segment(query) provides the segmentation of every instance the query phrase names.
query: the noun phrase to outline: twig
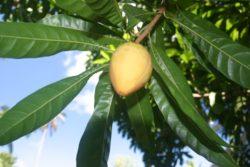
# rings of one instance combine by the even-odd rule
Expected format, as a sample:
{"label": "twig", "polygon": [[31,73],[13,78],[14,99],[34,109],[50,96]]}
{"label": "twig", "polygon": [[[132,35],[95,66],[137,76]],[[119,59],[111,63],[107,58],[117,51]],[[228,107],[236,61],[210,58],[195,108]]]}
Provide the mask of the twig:
{"label": "twig", "polygon": [[142,34],[141,33],[135,41],[135,43],[140,43],[152,30],[161,17],[164,12],[165,12],[165,8],[163,7],[162,7],[158,10],[157,14],[147,26],[145,30],[144,30]]}

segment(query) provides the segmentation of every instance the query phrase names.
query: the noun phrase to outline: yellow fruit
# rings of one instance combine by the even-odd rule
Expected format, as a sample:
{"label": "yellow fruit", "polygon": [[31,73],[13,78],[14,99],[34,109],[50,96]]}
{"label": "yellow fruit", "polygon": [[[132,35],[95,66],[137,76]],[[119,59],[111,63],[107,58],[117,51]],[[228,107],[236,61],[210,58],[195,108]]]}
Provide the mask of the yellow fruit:
{"label": "yellow fruit", "polygon": [[139,44],[138,44],[130,42],[121,45],[117,49],[113,54],[110,65],[110,76],[112,84],[115,90],[119,95],[126,96],[138,90],[144,86],[147,83],[151,76],[152,72],[152,66],[151,57],[149,53],[146,48]]}

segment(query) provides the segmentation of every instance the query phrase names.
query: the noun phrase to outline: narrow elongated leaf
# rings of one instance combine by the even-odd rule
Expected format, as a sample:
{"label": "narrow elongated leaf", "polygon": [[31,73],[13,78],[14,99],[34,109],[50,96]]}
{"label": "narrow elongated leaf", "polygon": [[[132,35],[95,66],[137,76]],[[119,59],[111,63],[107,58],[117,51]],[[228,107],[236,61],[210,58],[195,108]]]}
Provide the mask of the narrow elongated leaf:
{"label": "narrow elongated leaf", "polygon": [[199,17],[187,12],[180,12],[177,17],[168,16],[173,20],[179,24],[186,32],[190,34],[192,38],[199,48],[207,57],[211,64],[223,74],[230,79],[243,86],[243,87],[250,88],[250,49],[232,41],[224,32],[218,29],[211,23],[200,18]]}
{"label": "narrow elongated leaf", "polygon": [[98,42],[99,43],[105,45],[112,44],[116,46],[120,45],[120,44],[124,43],[124,40],[117,37],[112,36],[109,34],[115,35],[112,31],[98,24],[95,24],[88,21],[86,21],[69,16],[62,14],[58,15],[56,15],[48,16],[38,22],[44,24],[51,26],[67,28],[81,31],[87,34],[87,36],[92,38]]}
{"label": "narrow elongated leaf", "polygon": [[47,16],[38,22],[46,25],[58,27],[62,27],[72,29],[88,32],[90,32],[100,34],[110,34],[111,32],[110,30],[106,28],[99,24],[97,24],[84,20],[73,17],[63,14],[60,14],[56,15],[51,15]]}
{"label": "narrow elongated leaf", "polygon": [[137,141],[141,144],[144,149],[151,150],[153,149],[152,143],[152,137],[150,133],[154,127],[154,118],[152,109],[149,97],[149,94],[143,89],[139,91],[126,98],[126,102],[128,110],[128,114],[129,118],[132,128],[135,132]]}
{"label": "narrow elongated leaf", "polygon": [[94,113],[89,121],[81,140],[79,145],[77,157],[77,167],[107,167],[107,165],[109,154],[111,138],[112,124],[113,120],[114,100],[114,93],[108,76],[109,75],[105,74],[100,77],[100,79],[95,92],[102,92],[101,96],[94,100],[97,100]]}
{"label": "narrow elongated leaf", "polygon": [[85,0],[87,4],[94,12],[100,16],[105,18],[115,25],[119,24],[123,22],[123,19],[121,11],[119,8],[118,4],[116,0]]}
{"label": "narrow elongated leaf", "polygon": [[201,155],[207,159],[208,160],[222,167],[235,167],[237,166],[230,156],[219,146],[217,145],[212,146],[218,148],[215,150],[211,149],[200,142],[193,133],[197,132],[193,132],[185,126],[179,118],[174,109],[168,100],[168,99],[164,93],[164,91],[161,87],[157,80],[153,77],[152,76],[150,88],[151,88],[151,93],[160,110],[161,111],[164,118],[171,128],[180,138],[186,144],[197,153]]}
{"label": "narrow elongated leaf", "polygon": [[189,86],[188,87],[187,82],[183,75],[181,71],[173,61],[165,55],[164,51],[160,48],[158,48],[151,43],[151,49],[153,61],[154,68],[161,77],[163,79],[164,83],[169,89],[172,95],[176,100],[183,113],[196,124],[197,128],[203,132],[207,139],[209,141],[212,143],[221,145],[226,146],[230,146],[219,137],[216,134],[209,126],[207,123],[200,114],[195,105],[191,90]]}
{"label": "narrow elongated leaf", "polygon": [[49,26],[40,24],[28,23],[0,23],[0,57],[11,58],[33,58],[47,56],[52,55],[59,52],[69,50],[91,50],[108,49],[104,44],[99,43],[93,39],[89,37],[87,33],[81,31],[65,28]]}
{"label": "narrow elongated leaf", "polygon": [[81,90],[92,75],[98,71],[103,70],[104,66],[88,70],[81,74],[77,76],[67,78],[47,86],[30,95],[18,103],[3,116],[0,120],[0,146],[11,142],[18,138],[23,136],[29,133],[47,123],[51,120],[63,110],[73,99]]}
{"label": "narrow elongated leaf", "polygon": [[95,14],[90,7],[86,4],[85,0],[55,0],[56,4],[56,5],[65,10],[73,14],[76,14],[86,19],[92,20],[96,18],[96,16]]}

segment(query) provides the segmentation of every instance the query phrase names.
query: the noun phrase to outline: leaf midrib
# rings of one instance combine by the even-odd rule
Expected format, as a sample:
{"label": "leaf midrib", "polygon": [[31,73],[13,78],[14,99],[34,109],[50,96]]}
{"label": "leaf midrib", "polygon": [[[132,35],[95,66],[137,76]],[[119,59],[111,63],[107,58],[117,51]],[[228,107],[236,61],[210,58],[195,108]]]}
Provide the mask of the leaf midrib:
{"label": "leaf midrib", "polygon": [[[172,82],[178,91],[187,103],[187,104],[198,114],[196,115],[200,117],[199,113],[195,107],[191,103],[182,92],[179,87],[176,83],[174,79],[173,80]],[[165,68],[171,76],[173,79],[173,76],[171,72],[170,72],[165,64],[166,63],[161,63],[163,64]],[[152,47],[153,54],[157,54],[159,55],[157,51],[154,51],[154,48]],[[161,57],[162,56],[158,56],[161,61],[163,62],[163,61]],[[213,132],[214,131],[209,129],[209,130],[212,134]],[[221,145],[222,144],[216,141],[217,144]],[[198,120],[204,121],[202,118],[202,116],[201,119]],[[196,120],[196,119],[191,117],[193,119],[191,120]],[[201,124],[205,126],[205,124],[203,123]],[[222,145],[227,145],[227,143],[226,143]],[[224,142],[222,139],[221,142]],[[216,135],[215,133],[215,136],[217,139]]]}
{"label": "leaf midrib", "polygon": [[[167,99],[165,95],[164,93],[163,95],[162,91],[163,92],[161,87],[160,86],[157,82],[155,78],[152,83],[153,83],[153,87],[152,90],[158,90],[156,91],[161,93],[162,93],[163,96],[162,97],[162,98]],[[157,101],[157,105],[162,109],[160,109],[162,113],[163,108],[160,106],[159,106],[158,102],[162,100],[157,99],[161,97],[160,96],[156,96],[155,92],[154,94],[155,91],[153,91],[153,95],[155,100],[157,97],[156,103]],[[229,159],[223,154],[222,153],[223,158],[227,159],[227,160],[231,161],[231,159]],[[190,134],[195,138],[197,139],[195,140],[198,140],[191,132],[187,132]],[[169,117],[169,112],[168,114],[165,110],[163,111],[167,113],[167,117]],[[173,107],[172,109],[172,105],[171,107],[170,105],[172,112],[174,112]],[[203,145],[205,148],[206,146],[199,142],[200,144],[198,145]],[[185,143],[189,143],[190,142],[182,141]],[[168,121],[165,119],[164,117],[165,121]],[[210,141],[207,142],[211,143]],[[164,115],[163,112],[162,114]],[[172,129],[172,126],[171,127]]]}
{"label": "leaf midrib", "polygon": [[22,119],[6,130],[5,131],[3,134],[2,132],[0,136],[2,136],[6,134],[7,132],[8,134],[8,131],[14,128],[19,124],[28,118],[46,105],[53,101],[54,100],[58,97],[63,94],[76,85],[81,82],[88,77],[95,71],[101,70],[104,67],[100,67],[96,69],[92,72],[91,72],[87,75],[83,77],[78,81],[67,88],[63,91],[57,95],[56,95],[48,100],[48,101],[45,102],[39,107],[32,112],[30,112],[27,116]]}
{"label": "leaf midrib", "polygon": [[[197,32],[194,31],[184,24],[180,22],[178,22],[180,21],[174,18],[169,16],[164,16],[167,18],[169,18],[174,21],[181,25],[185,28],[189,30],[192,33],[198,36],[203,40],[205,41],[212,46],[221,52],[225,55],[230,59],[231,59],[237,63],[241,65],[249,70],[250,70],[250,67],[246,66],[248,65],[243,64],[239,61],[226,52],[215,45],[211,42],[205,38],[203,38],[203,36]],[[184,15],[182,13],[183,17],[184,17],[190,22],[198,27],[199,27]]]}
{"label": "leaf midrib", "polygon": [[[122,42],[123,42],[125,41],[119,38],[108,35],[100,34],[93,32],[87,31],[82,29],[78,29],[73,27],[67,27],[60,25],[59,26],[57,25],[47,24],[45,21],[45,23],[43,22],[38,23],[46,26],[55,27],[67,29],[81,32],[88,34],[90,34],[98,36],[107,38],[116,40]],[[85,24],[85,23],[81,22],[83,23],[76,23],[79,24]],[[96,26],[100,26],[102,25],[98,25]],[[70,22],[68,21],[67,21],[68,23]],[[86,25],[87,24],[89,23],[86,23]],[[94,23],[93,25],[95,25]]]}
{"label": "leaf midrib", "polygon": [[[174,78],[173,77],[172,73],[168,70],[168,67],[164,64],[166,63],[162,63],[167,71],[170,75],[172,79],[173,80],[171,80],[173,84],[174,84],[178,91],[185,99],[188,103],[190,105],[191,105],[192,108],[197,112],[198,112],[197,109],[193,106],[194,105],[190,103],[190,102],[182,92],[179,87],[177,83],[176,83]],[[153,50],[154,54],[158,54],[159,55],[159,54],[156,50],[155,52],[153,46],[152,48],[152,52]],[[164,62],[161,57],[161,56],[157,56],[159,57],[161,62]]]}
{"label": "leaf midrib", "polygon": [[21,36],[5,35],[0,35],[0,39],[1,37],[4,38],[11,38],[15,39],[30,40],[39,41],[54,42],[68,43],[79,44],[88,45],[101,48],[105,49],[109,49],[107,47],[99,45],[93,44],[94,43],[83,42],[68,40],[51,39],[37,38],[25,37]]}

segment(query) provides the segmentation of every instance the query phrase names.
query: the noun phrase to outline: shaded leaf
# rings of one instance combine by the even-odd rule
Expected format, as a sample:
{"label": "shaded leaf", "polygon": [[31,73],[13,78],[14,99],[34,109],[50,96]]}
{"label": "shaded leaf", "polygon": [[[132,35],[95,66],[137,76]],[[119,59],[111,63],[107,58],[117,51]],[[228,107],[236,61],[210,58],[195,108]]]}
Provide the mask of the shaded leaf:
{"label": "shaded leaf", "polygon": [[85,0],[55,0],[56,4],[56,5],[65,10],[73,14],[76,14],[86,19],[92,20],[96,18],[95,12],[93,12],[91,8],[86,4]]}
{"label": "shaded leaf", "polygon": [[144,149],[150,150],[154,149],[152,143],[153,139],[151,135],[151,131],[153,130],[154,126],[154,116],[149,97],[149,94],[144,90],[146,89],[142,89],[131,95],[126,98],[126,102],[128,110],[128,114],[131,125],[136,135],[136,138],[139,144],[141,144]]}
{"label": "shaded leaf", "polygon": [[193,4],[194,6],[194,3],[198,1],[194,0],[177,0],[177,4],[183,9],[186,9],[192,6]]}
{"label": "shaded leaf", "polygon": [[100,78],[99,82],[96,88],[96,92],[102,92],[101,96],[97,96],[99,97],[94,99],[96,100],[95,110],[89,122],[81,139],[78,150],[77,159],[77,166],[80,167],[87,166],[92,167],[107,167],[108,158],[109,156],[111,137],[114,107],[114,93],[108,75],[104,73]]}
{"label": "shaded leaf", "polygon": [[86,71],[78,76],[70,77],[54,83],[43,88],[37,91],[25,98],[8,111],[0,120],[0,144],[3,145],[11,142],[33,131],[38,128],[47,123],[51,120],[63,110],[73,99],[81,90],[87,82],[90,77],[95,73],[103,69],[104,65],[100,67],[91,69]]}
{"label": "shaded leaf", "polygon": [[60,27],[82,31],[87,34],[87,36],[92,38],[102,44],[112,44],[117,46],[123,43],[124,41],[123,39],[116,37],[110,35],[110,34],[115,35],[112,31],[101,25],[96,23],[92,23],[88,21],[86,21],[69,16],[62,14],[58,14],[60,15],[54,15],[48,16],[38,22],[44,24],[51,26]]}
{"label": "shaded leaf", "polygon": [[136,7],[126,4],[123,7],[123,9],[128,19],[128,24],[127,29],[130,30],[140,22],[150,21],[152,15],[156,14],[153,12],[146,11],[143,9]]}
{"label": "shaded leaf", "polygon": [[39,23],[45,24],[50,26],[61,27],[72,29],[89,32],[92,32],[100,34],[105,34],[112,33],[108,29],[98,24],[97,24],[87,21],[73,17],[63,14],[60,14],[56,15],[51,15],[47,16],[38,22]]}
{"label": "shaded leaf", "polygon": [[161,77],[163,79],[164,83],[168,88],[170,91],[172,95],[176,100],[183,113],[190,119],[192,120],[207,139],[209,141],[212,143],[221,145],[225,146],[229,146],[230,145],[225,142],[212,130],[196,108],[195,104],[190,87],[189,87],[185,78],[182,73],[182,72],[178,67],[171,59],[167,57],[162,49],[155,46],[151,43],[151,49],[153,64],[154,68]]}
{"label": "shaded leaf", "polygon": [[165,45],[164,36],[165,38],[164,33],[162,29],[163,27],[163,23],[159,24],[158,24],[154,30],[151,36],[151,39],[154,44],[161,48],[164,48],[165,47],[164,43]]}
{"label": "shaded leaf", "polygon": [[119,6],[116,0],[85,0],[87,4],[96,14],[105,18],[115,25],[119,24],[123,22],[123,19],[121,11],[119,8]]}
{"label": "shaded leaf", "polygon": [[151,93],[162,114],[164,118],[171,128],[179,137],[186,144],[197,153],[201,155],[207,159],[208,160],[222,167],[235,167],[237,166],[228,153],[225,152],[221,147],[217,145],[212,146],[218,148],[215,150],[211,149],[200,142],[193,133],[197,133],[198,132],[193,132],[188,129],[185,124],[181,122],[186,120],[184,119],[180,120],[174,109],[168,100],[167,96],[164,93],[164,91],[155,77],[152,77],[151,82],[150,89],[151,87]]}
{"label": "shaded leaf", "polygon": [[49,26],[40,24],[30,23],[0,23],[0,57],[11,58],[33,58],[47,56],[52,55],[59,52],[69,50],[90,50],[109,49],[103,44],[101,44],[103,41],[99,43],[88,36],[88,33],[72,29],[57,27]]}
{"label": "shaded leaf", "polygon": [[202,52],[206,55],[208,60],[210,61],[212,65],[228,78],[243,86],[243,87],[250,88],[250,49],[237,43],[232,41],[224,32],[218,29],[211,23],[200,18],[199,17],[187,12],[180,12],[177,17],[167,16],[173,20],[181,26],[187,33],[191,35],[192,38]]}
{"label": "shaded leaf", "polygon": [[208,72],[212,73],[213,72],[209,69],[212,67],[209,66],[209,62],[206,61],[208,60],[203,57],[203,53],[198,49],[196,45],[192,45],[194,46],[191,46],[192,53],[193,53],[197,60]]}

